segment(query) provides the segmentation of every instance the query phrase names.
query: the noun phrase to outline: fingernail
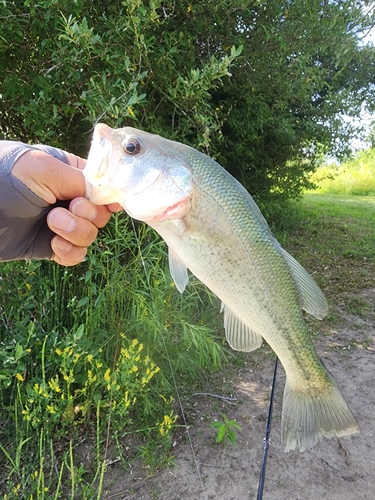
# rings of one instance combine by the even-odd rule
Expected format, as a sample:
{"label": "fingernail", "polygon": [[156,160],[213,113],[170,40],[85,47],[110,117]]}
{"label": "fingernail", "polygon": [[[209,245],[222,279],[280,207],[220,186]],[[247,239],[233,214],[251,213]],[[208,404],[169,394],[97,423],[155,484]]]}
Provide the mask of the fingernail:
{"label": "fingernail", "polygon": [[49,217],[49,225],[54,227],[59,230],[66,232],[70,232],[74,229],[76,225],[76,221],[71,217],[67,211],[63,210],[54,210]]}
{"label": "fingernail", "polygon": [[84,199],[74,202],[73,206],[72,203],[70,207],[70,208],[73,214],[91,221],[97,216],[97,210],[88,200]]}
{"label": "fingernail", "polygon": [[56,237],[56,238],[54,241],[54,247],[60,251],[66,253],[70,251],[73,247],[73,245],[68,241],[60,237]]}

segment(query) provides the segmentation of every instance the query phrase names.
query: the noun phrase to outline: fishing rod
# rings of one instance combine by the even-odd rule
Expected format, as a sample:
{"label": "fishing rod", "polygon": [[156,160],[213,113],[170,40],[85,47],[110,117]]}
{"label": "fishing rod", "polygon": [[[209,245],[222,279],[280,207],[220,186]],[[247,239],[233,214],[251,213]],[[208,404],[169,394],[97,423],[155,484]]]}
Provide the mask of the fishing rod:
{"label": "fishing rod", "polygon": [[257,500],[262,500],[263,496],[263,492],[265,479],[266,468],[268,452],[270,441],[270,437],[272,420],[272,416],[274,396],[275,389],[278,364],[278,357],[276,357],[273,378],[271,394],[270,399],[268,416],[264,441],[263,455],[259,481],[258,491],[257,496]]}

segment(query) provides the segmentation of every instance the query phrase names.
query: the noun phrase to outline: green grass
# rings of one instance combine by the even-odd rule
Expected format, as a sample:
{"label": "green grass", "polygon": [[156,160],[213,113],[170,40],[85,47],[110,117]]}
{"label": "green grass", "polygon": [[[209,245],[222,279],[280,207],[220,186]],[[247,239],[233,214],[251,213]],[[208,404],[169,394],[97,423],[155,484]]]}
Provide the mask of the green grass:
{"label": "green grass", "polygon": [[375,196],[332,195],[306,194],[301,202],[297,203],[290,212],[289,232],[282,231],[277,234],[284,247],[288,249],[314,276],[328,296],[334,296],[339,292],[355,293],[374,286],[375,264]]}
{"label": "green grass", "polygon": [[348,257],[367,258],[375,258],[375,196],[369,196],[331,195],[305,194],[302,209],[303,223],[310,225],[312,239],[316,235],[318,239],[317,246],[324,246],[327,253],[332,253]]}
{"label": "green grass", "polygon": [[375,149],[369,149],[358,152],[354,158],[346,162],[339,165],[331,164],[323,164],[311,177],[312,182],[317,185],[315,192],[322,194],[366,195],[375,196]]}

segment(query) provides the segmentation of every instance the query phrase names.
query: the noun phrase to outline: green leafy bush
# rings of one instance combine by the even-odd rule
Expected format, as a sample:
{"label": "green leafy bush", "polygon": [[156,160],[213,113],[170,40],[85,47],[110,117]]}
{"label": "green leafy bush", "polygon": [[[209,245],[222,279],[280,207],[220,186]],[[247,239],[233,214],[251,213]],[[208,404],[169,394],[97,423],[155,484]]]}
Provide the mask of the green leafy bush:
{"label": "green leafy bush", "polygon": [[308,185],[307,175],[316,168],[323,153],[329,152],[340,158],[348,152],[348,145],[357,130],[354,124],[343,119],[342,115],[357,116],[363,108],[372,109],[375,103],[372,68],[375,57],[374,47],[363,43],[361,36],[373,26],[374,12],[355,0],[322,3],[320,0],[251,2],[218,0],[214,2],[117,0],[109,2],[89,2],[66,0],[15,1],[2,3],[2,28],[0,42],[1,97],[0,102],[0,134],[2,138],[48,143],[86,156],[93,126],[98,120],[114,127],[132,125],[196,147],[211,155],[241,181],[257,199],[284,199],[297,196]]}

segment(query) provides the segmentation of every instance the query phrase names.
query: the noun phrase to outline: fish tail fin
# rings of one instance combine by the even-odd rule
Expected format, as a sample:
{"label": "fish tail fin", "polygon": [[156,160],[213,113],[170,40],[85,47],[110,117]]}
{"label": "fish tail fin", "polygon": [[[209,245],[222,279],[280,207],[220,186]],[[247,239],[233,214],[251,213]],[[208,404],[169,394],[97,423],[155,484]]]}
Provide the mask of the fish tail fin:
{"label": "fish tail fin", "polygon": [[284,451],[287,452],[296,448],[302,452],[312,447],[324,438],[330,439],[335,436],[339,437],[359,432],[357,422],[332,377],[327,373],[329,379],[324,390],[312,390],[293,388],[287,379],[284,391],[281,435]]}

